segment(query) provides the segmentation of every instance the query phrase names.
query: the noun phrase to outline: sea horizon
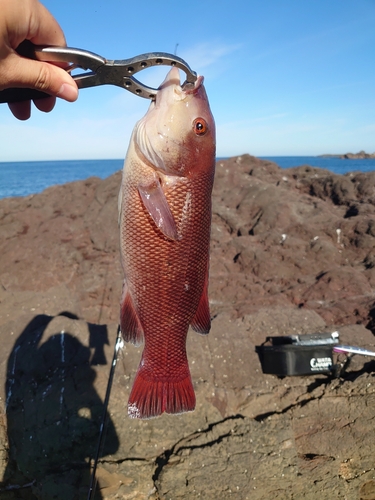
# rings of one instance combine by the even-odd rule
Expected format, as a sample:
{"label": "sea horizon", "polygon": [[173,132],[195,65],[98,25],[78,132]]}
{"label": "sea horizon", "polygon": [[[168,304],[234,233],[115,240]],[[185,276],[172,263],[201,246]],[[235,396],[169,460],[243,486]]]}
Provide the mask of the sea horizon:
{"label": "sea horizon", "polygon": [[[49,187],[79,180],[84,180],[90,177],[95,176],[103,179],[122,169],[124,159],[87,159],[85,160],[44,160],[0,162],[0,199],[8,197],[25,196],[38,193]],[[304,165],[308,165],[328,170],[337,174],[344,174],[355,171],[367,172],[375,170],[375,159],[342,159],[337,157],[315,156],[274,156],[257,156],[257,158],[274,162],[282,168],[289,168]],[[216,157],[217,161],[224,160],[230,157]]]}

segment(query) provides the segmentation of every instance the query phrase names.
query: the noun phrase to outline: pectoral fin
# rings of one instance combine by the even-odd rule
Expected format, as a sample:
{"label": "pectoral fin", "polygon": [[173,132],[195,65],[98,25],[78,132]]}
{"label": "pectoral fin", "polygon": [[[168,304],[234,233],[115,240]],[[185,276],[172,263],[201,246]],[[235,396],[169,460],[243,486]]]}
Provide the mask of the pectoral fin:
{"label": "pectoral fin", "polygon": [[151,183],[139,185],[138,190],[144,205],[156,225],[163,234],[168,238],[174,240],[178,240],[179,238],[175,221],[172,214],[159,180],[155,179]]}

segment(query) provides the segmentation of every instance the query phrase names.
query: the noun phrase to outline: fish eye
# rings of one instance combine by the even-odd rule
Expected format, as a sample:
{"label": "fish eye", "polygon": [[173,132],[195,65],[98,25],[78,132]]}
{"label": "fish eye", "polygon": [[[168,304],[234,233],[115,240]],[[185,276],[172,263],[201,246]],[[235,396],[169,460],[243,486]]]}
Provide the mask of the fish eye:
{"label": "fish eye", "polygon": [[202,118],[196,118],[193,123],[193,129],[196,135],[201,136],[205,135],[208,130],[208,126],[206,120],[205,120]]}

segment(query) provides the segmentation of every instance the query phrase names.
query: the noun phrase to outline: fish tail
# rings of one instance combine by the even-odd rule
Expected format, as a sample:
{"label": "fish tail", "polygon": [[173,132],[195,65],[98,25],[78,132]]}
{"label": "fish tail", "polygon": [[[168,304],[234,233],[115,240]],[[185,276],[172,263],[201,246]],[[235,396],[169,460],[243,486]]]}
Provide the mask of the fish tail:
{"label": "fish tail", "polygon": [[195,410],[195,395],[189,370],[187,376],[181,380],[175,381],[153,380],[148,376],[144,376],[142,366],[137,373],[129,399],[128,404],[128,413],[131,418],[147,419],[159,416],[164,412],[171,414],[178,414]]}

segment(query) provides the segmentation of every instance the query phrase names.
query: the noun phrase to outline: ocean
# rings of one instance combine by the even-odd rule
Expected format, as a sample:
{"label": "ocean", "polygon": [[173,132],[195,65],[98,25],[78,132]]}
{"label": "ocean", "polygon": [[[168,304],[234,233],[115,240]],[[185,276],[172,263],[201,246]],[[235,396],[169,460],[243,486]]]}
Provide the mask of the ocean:
{"label": "ocean", "polygon": [[123,167],[124,159],[104,160],[78,160],[56,161],[11,162],[0,163],[0,198],[18,196],[25,196],[31,194],[36,194],[53,185],[62,184],[78,180],[83,180],[89,177],[94,176],[104,179]]}
{"label": "ocean", "polygon": [[[87,178],[91,176],[96,176],[104,179],[123,167],[123,159],[106,160],[78,160],[56,161],[16,162],[0,162],[0,198],[35,194],[50,186]],[[270,157],[261,157],[273,161],[283,168],[287,168],[302,165],[309,165],[326,169],[338,174],[343,174],[353,171],[359,171],[366,172],[375,170],[375,159],[367,160],[344,160],[336,158],[310,156]]]}

